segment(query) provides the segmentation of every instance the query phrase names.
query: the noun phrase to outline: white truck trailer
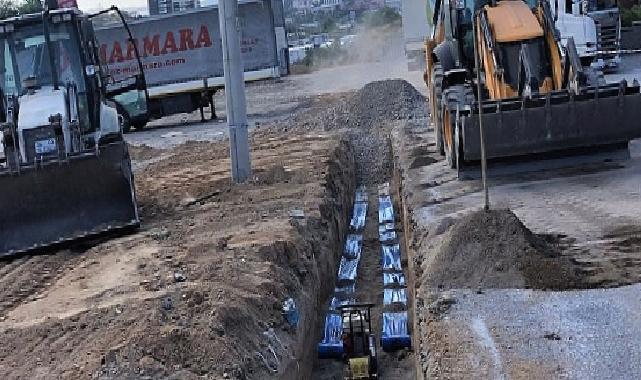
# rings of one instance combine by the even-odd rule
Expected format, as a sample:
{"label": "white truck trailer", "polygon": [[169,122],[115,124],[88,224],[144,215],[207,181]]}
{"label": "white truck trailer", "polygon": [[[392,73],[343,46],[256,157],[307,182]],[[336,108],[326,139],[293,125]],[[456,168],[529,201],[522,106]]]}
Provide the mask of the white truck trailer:
{"label": "white truck trailer", "polygon": [[[128,24],[140,53],[146,82],[147,109],[138,108],[135,96],[141,96],[131,92],[122,95],[119,104],[124,105],[119,110],[124,119],[123,125],[126,130],[130,127],[142,128],[149,120],[179,113],[189,113],[199,109],[204,121],[203,107],[212,107],[212,118],[214,117],[213,94],[224,85],[223,57],[217,7],[206,7],[187,12],[149,17],[132,21]],[[241,46],[246,82],[279,77],[287,72],[288,65],[286,52],[287,46],[281,0],[240,0],[239,5],[239,23],[241,30]],[[101,60],[108,68],[110,76],[116,80],[139,71],[133,55],[133,45],[128,39],[126,31],[119,25],[114,27],[108,26],[96,30]]]}

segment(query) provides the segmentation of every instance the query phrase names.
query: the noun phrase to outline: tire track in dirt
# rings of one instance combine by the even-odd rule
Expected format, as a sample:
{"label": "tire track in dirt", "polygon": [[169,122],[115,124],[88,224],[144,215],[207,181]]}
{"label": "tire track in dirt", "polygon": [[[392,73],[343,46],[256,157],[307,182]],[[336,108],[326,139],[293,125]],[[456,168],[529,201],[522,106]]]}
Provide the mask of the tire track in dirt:
{"label": "tire track in dirt", "polygon": [[37,255],[29,257],[19,257],[12,259],[8,259],[0,262],[0,281],[3,285],[0,289],[0,317],[4,317],[8,312],[30,298],[32,299],[36,297],[50,286],[69,269],[79,264],[83,259],[81,253],[75,253],[69,250],[64,250],[54,254],[44,255]]}

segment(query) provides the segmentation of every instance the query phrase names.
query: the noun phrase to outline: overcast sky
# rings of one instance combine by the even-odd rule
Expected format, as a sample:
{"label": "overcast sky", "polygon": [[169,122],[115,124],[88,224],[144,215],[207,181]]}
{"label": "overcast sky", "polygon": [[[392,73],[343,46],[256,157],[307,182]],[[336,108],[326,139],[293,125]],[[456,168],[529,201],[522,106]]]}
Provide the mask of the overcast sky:
{"label": "overcast sky", "polygon": [[84,10],[97,9],[102,9],[107,8],[114,4],[121,8],[125,9],[130,8],[136,8],[147,7],[147,0],[77,0],[80,9]]}
{"label": "overcast sky", "polygon": [[[81,10],[93,10],[104,9],[109,7],[114,4],[123,9],[139,8],[143,8],[147,9],[147,0],[77,0],[77,1]],[[200,0],[201,5],[208,5],[217,4],[217,0]]]}

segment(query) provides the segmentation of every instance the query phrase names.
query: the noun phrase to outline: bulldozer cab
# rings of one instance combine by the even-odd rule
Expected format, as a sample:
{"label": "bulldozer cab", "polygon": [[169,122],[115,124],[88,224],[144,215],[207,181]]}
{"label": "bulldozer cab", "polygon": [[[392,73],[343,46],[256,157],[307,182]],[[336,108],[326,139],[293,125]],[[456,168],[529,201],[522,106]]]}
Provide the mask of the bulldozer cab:
{"label": "bulldozer cab", "polygon": [[[135,116],[146,115],[147,101],[145,80],[142,71],[120,77],[118,81],[111,80],[106,67],[101,66],[98,49],[95,39],[91,18],[74,9],[63,9],[17,17],[0,22],[0,89],[3,98],[0,121],[17,124],[17,120],[7,120],[8,113],[16,118],[19,113],[20,99],[29,96],[46,96],[58,91],[64,92],[67,99],[65,106],[73,123],[73,135],[65,139],[64,153],[69,154],[92,149],[96,142],[96,133],[100,131],[100,101],[106,99],[115,102],[119,111],[128,112]],[[32,155],[22,149],[19,163],[30,164],[37,155],[46,155],[53,145],[37,147]],[[2,136],[8,140],[10,136]]]}
{"label": "bulldozer cab", "polygon": [[[71,123],[65,128],[59,127],[56,133],[66,137],[57,141],[53,138],[39,140],[37,145],[31,146],[22,135],[16,136],[17,132],[5,124],[3,136],[3,146],[9,143],[19,154],[6,160],[15,171],[19,165],[33,164],[36,159],[51,159],[92,149],[95,144],[96,133],[99,129],[99,105],[101,80],[95,67],[95,57],[83,42],[80,25],[83,21],[73,9],[22,16],[0,22],[0,88],[3,100],[0,115],[2,122],[17,125],[20,117],[21,125],[31,127],[46,121],[29,118],[30,113],[46,113],[48,109],[34,110],[20,113],[20,104],[36,104],[28,100],[39,98],[38,104],[55,107],[70,118]],[[47,124],[57,121],[47,119]]]}

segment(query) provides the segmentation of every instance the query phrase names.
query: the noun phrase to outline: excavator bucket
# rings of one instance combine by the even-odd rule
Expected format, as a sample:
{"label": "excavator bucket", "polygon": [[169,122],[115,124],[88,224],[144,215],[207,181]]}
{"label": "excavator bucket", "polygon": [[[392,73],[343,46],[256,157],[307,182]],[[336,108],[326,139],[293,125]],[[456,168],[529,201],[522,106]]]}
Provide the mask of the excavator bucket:
{"label": "excavator bucket", "polygon": [[[631,86],[623,83],[583,89],[580,95],[574,95],[565,90],[534,96],[530,99],[507,99],[482,102],[482,115],[487,159],[503,158],[577,149],[589,149],[607,146],[623,146],[633,139],[641,137],[641,94],[638,82]],[[462,145],[459,149],[464,161],[479,161],[481,157],[481,148],[479,128],[479,110],[476,106],[471,112],[461,114],[459,134],[461,133],[458,143]]]}
{"label": "excavator bucket", "polygon": [[101,146],[99,154],[94,152],[81,154],[69,158],[65,161],[23,168],[18,172],[0,171],[0,256],[11,255],[109,231],[139,224],[133,180],[126,144],[121,140]]}

